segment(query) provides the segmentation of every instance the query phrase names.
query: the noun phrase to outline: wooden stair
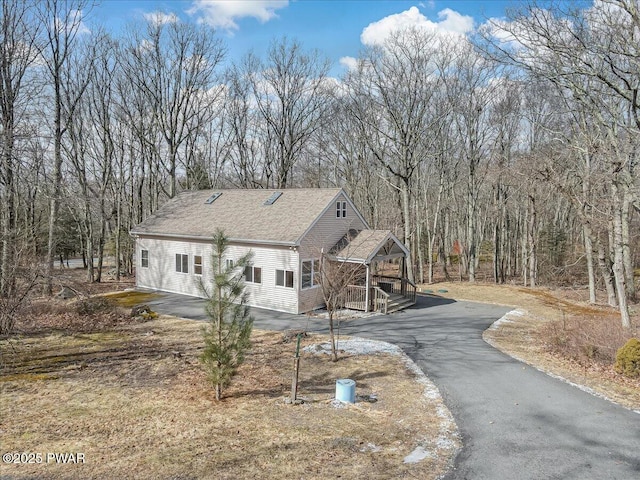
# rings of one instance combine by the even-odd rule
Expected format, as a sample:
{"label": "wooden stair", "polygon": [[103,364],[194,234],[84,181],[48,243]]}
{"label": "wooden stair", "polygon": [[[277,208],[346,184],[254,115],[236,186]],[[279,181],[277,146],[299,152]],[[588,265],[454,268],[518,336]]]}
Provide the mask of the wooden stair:
{"label": "wooden stair", "polygon": [[399,294],[390,294],[387,309],[387,313],[391,313],[399,311],[409,307],[415,304],[416,302]]}

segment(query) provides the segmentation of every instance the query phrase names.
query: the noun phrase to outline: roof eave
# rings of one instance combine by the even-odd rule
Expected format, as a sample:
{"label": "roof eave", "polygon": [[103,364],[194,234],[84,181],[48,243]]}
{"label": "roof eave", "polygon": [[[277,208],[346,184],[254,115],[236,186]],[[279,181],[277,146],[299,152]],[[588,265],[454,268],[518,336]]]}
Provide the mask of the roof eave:
{"label": "roof eave", "polygon": [[[360,263],[369,265],[373,261],[387,260],[396,258],[400,258],[403,256],[408,257],[409,253],[403,243],[390,231],[388,232],[371,251],[372,253],[365,258],[359,258],[339,256],[334,256],[335,259],[343,262]],[[396,245],[400,248],[401,252],[382,256],[377,256],[377,254],[385,243],[390,240],[393,240]]]}
{"label": "roof eave", "polygon": [[348,263],[367,264],[366,259],[349,257],[331,256],[328,257],[332,260]]}
{"label": "roof eave", "polygon": [[[195,240],[208,241],[213,239],[213,236],[188,235],[184,234],[157,233],[153,232],[129,231],[132,236],[145,236],[164,237],[174,239],[182,239]],[[299,245],[296,242],[271,240],[260,240],[236,238],[231,237],[227,240],[232,243],[244,243],[262,245],[269,245],[295,247]]]}
{"label": "roof eave", "polygon": [[399,247],[407,258],[411,255],[409,251],[404,244],[393,232],[389,231],[389,232],[384,241],[384,242],[380,244],[379,249],[382,245],[382,244],[390,239],[392,239]]}

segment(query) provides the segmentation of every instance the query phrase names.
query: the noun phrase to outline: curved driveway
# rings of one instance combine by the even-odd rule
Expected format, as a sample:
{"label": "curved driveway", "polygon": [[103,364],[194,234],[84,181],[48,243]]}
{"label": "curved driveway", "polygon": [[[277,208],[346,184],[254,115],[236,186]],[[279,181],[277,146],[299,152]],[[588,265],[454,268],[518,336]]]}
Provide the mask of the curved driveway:
{"label": "curved driveway", "polygon": [[[439,388],[460,429],[464,445],[453,468],[445,478],[449,480],[593,479],[622,480],[640,479],[640,415],[589,394],[546,375],[501,353],[482,340],[482,332],[507,311],[505,307],[448,300],[435,297],[420,297],[415,307],[395,314],[350,320],[342,323],[340,333],[388,341],[399,345],[423,370]],[[310,331],[326,332],[326,321],[254,309],[255,326],[264,329],[304,328]],[[151,302],[159,312],[204,319],[201,300],[164,294],[161,298]]]}

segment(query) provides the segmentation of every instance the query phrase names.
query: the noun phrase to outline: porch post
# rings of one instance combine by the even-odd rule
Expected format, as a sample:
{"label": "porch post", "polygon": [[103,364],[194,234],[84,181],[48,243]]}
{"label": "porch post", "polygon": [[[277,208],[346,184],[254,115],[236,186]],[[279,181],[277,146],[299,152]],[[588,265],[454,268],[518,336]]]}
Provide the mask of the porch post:
{"label": "porch post", "polygon": [[369,264],[365,264],[366,270],[366,279],[365,284],[366,288],[365,295],[365,313],[369,313],[369,304],[370,298],[369,300],[370,280],[370,269]]}
{"label": "porch post", "polygon": [[402,296],[406,296],[406,273],[407,269],[406,262],[406,256],[403,255],[401,258],[402,258],[401,265],[401,294]]}

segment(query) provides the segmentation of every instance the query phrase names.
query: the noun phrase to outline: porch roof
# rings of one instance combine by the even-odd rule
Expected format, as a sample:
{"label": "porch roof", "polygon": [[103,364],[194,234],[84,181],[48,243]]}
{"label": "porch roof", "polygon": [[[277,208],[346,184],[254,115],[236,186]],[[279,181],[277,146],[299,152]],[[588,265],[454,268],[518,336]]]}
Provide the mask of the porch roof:
{"label": "porch roof", "polygon": [[378,261],[407,256],[409,252],[401,241],[390,230],[372,230],[366,229],[361,231],[351,230],[331,249],[329,253],[335,260],[354,263],[370,264],[373,261]]}

